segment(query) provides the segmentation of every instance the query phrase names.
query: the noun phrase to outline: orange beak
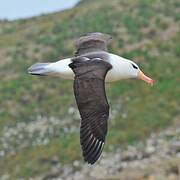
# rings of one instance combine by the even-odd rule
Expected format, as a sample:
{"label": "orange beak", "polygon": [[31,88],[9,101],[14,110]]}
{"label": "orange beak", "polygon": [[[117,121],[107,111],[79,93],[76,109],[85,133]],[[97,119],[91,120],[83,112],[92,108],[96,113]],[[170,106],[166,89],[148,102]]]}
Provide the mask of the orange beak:
{"label": "orange beak", "polygon": [[140,70],[139,69],[138,75],[138,79],[140,79],[144,81],[152,86],[153,86],[155,82],[156,81],[152,79],[147,76]]}

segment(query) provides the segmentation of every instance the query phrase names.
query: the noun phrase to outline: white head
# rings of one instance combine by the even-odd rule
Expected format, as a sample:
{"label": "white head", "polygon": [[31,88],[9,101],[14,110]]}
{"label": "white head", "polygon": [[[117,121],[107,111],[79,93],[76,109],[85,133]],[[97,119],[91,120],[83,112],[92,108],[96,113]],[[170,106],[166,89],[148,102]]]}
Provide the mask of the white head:
{"label": "white head", "polygon": [[130,60],[125,60],[125,67],[127,75],[127,78],[135,78],[140,79],[151,85],[152,85],[156,82],[155,81],[144,74],[140,69],[137,64]]}
{"label": "white head", "polygon": [[152,85],[156,82],[155,81],[144,74],[140,69],[137,64],[130,60],[119,56],[117,55],[111,54],[111,63],[113,66],[115,73],[117,76],[117,80],[123,79],[134,78],[140,79],[151,85]]}

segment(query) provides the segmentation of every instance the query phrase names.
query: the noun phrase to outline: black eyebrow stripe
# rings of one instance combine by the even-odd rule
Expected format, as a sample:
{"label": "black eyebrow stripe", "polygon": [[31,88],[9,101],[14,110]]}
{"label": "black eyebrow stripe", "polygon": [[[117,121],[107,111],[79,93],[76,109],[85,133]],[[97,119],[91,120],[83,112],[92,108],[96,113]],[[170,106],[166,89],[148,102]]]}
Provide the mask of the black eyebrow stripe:
{"label": "black eyebrow stripe", "polygon": [[133,64],[132,63],[133,68],[138,69],[138,67]]}

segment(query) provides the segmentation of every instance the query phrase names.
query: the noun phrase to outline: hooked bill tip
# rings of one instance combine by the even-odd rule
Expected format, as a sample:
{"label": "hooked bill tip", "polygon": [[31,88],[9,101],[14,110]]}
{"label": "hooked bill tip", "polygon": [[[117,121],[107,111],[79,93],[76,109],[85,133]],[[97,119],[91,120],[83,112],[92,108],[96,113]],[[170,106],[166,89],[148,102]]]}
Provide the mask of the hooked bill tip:
{"label": "hooked bill tip", "polygon": [[151,79],[149,82],[149,83],[152,87],[156,82],[155,80]]}

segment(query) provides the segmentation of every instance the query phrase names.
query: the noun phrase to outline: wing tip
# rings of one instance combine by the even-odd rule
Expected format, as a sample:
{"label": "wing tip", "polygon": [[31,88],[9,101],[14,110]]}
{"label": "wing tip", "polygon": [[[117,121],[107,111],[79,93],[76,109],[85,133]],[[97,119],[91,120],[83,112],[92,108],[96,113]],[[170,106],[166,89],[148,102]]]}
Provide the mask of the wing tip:
{"label": "wing tip", "polygon": [[[102,141],[97,139],[96,141],[98,142],[97,144],[95,143],[96,144],[92,147],[90,147],[90,150],[86,148],[84,148],[82,147],[86,144],[81,144],[83,151],[83,153],[84,161],[87,162],[87,163],[92,165],[96,163],[100,157],[102,153],[103,147],[104,149],[104,144],[106,144]],[[92,142],[91,145],[93,145]]]}
{"label": "wing tip", "polygon": [[112,37],[111,35],[99,32],[91,32],[89,33],[88,33],[82,36],[77,39],[76,39],[75,43],[76,47],[77,47],[81,46],[79,45],[87,41],[94,40],[99,40],[104,42],[108,44],[112,41]]}

